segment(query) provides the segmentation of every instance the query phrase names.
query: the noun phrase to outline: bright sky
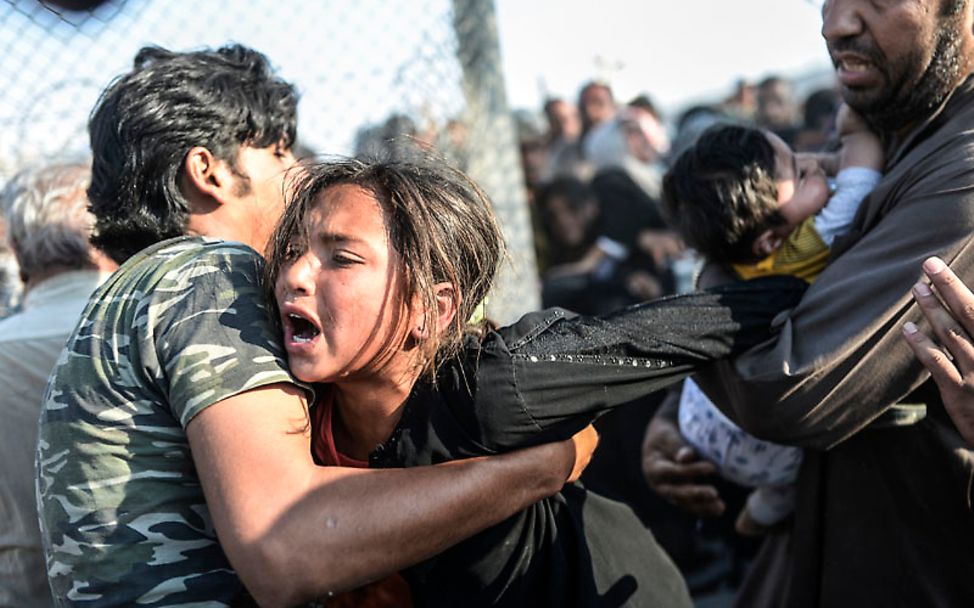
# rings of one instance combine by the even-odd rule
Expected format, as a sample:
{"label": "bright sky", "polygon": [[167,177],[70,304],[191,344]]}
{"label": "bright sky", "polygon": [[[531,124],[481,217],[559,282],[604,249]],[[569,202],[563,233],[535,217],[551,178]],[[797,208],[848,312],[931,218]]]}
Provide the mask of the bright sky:
{"label": "bright sky", "polygon": [[[12,83],[0,97],[0,175],[29,159],[86,148],[85,121],[97,95],[113,76],[128,69],[137,48],[149,42],[178,50],[237,41],[266,52],[285,78],[295,81],[302,93],[301,137],[314,148],[332,153],[349,153],[356,127],[383,121],[391,111],[442,121],[462,107],[459,69],[452,54],[451,0],[362,0],[352,3],[335,0],[305,3],[256,0],[191,3],[142,0],[109,0],[92,16],[69,16],[66,23],[33,0],[0,0],[0,81]],[[645,91],[671,116],[692,101],[713,101],[726,95],[737,78],[757,79],[774,72],[792,78],[830,69],[819,31],[821,27],[817,0],[495,0],[507,91],[511,107],[539,110],[547,92],[574,100],[582,83],[595,77],[608,78],[621,102]]]}
{"label": "bright sky", "polygon": [[644,91],[648,93],[665,109],[675,109],[692,100],[724,95],[740,75],[753,80],[774,73],[795,77],[830,66],[820,32],[820,0],[495,0],[509,101],[514,108],[540,108],[545,92],[575,100],[580,84],[598,75],[610,81],[618,99],[625,101]]}

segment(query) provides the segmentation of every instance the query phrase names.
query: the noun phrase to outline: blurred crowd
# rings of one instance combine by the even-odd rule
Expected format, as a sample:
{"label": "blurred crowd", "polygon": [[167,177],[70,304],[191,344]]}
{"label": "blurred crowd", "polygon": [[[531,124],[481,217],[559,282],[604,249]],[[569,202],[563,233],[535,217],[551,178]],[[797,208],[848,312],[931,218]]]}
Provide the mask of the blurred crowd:
{"label": "blurred crowd", "polygon": [[720,123],[751,125],[772,131],[800,153],[826,150],[834,136],[834,119],[841,99],[835,87],[816,90],[803,99],[797,97],[788,78],[770,76],[755,84],[740,80],[726,99],[709,105],[693,105],[672,118],[663,116],[647,93],[625,102],[616,99],[609,83],[594,80],[581,86],[577,100],[553,97],[546,100],[542,112],[520,111],[516,113],[523,169],[531,207],[544,306],[561,306],[588,314],[603,313],[628,304],[691,289],[697,254],[687,249],[670,227],[661,204],[661,179],[670,163],[710,126]]}

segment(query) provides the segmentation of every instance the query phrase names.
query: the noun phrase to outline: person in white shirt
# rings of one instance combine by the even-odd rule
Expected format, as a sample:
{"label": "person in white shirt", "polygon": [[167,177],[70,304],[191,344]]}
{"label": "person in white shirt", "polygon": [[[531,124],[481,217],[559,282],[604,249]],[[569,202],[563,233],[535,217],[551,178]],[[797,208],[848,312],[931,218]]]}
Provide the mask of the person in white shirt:
{"label": "person in white shirt", "polygon": [[88,167],[80,164],[58,164],[22,171],[9,182],[2,194],[3,211],[7,225],[6,237],[18,262],[20,278],[25,287],[21,311],[0,320],[0,606],[37,607],[52,605],[42,550],[35,499],[33,465],[40,407],[49,375],[93,290],[117,265],[91,246],[88,240],[94,220],[87,208],[86,189],[91,175]]}

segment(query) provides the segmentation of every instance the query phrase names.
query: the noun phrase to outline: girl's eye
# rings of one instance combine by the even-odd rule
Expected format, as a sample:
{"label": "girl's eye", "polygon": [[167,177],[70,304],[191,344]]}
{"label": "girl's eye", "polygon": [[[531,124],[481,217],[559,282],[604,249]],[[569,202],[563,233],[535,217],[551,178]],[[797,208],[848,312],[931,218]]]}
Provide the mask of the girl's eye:
{"label": "girl's eye", "polygon": [[338,253],[333,255],[332,259],[335,264],[339,266],[350,266],[354,264],[358,263],[358,260],[346,255]]}

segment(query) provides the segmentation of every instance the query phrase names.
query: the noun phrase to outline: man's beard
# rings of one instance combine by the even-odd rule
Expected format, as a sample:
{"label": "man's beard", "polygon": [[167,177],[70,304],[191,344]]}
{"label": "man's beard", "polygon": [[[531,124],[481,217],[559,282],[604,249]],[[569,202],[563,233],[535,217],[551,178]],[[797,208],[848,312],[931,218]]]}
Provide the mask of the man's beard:
{"label": "man's beard", "polygon": [[873,46],[865,47],[861,43],[853,41],[844,42],[840,41],[833,46],[833,50],[851,50],[859,53],[870,59],[884,74],[886,87],[872,96],[861,98],[854,89],[844,91],[843,96],[848,104],[860,113],[870,126],[881,133],[892,133],[926,118],[948,97],[960,79],[962,69],[965,64],[961,56],[960,17],[955,15],[942,16],[936,30],[937,36],[934,53],[925,71],[916,79],[911,77],[919,70],[923,60],[922,49],[918,49],[892,64],[887,61],[881,50]]}

